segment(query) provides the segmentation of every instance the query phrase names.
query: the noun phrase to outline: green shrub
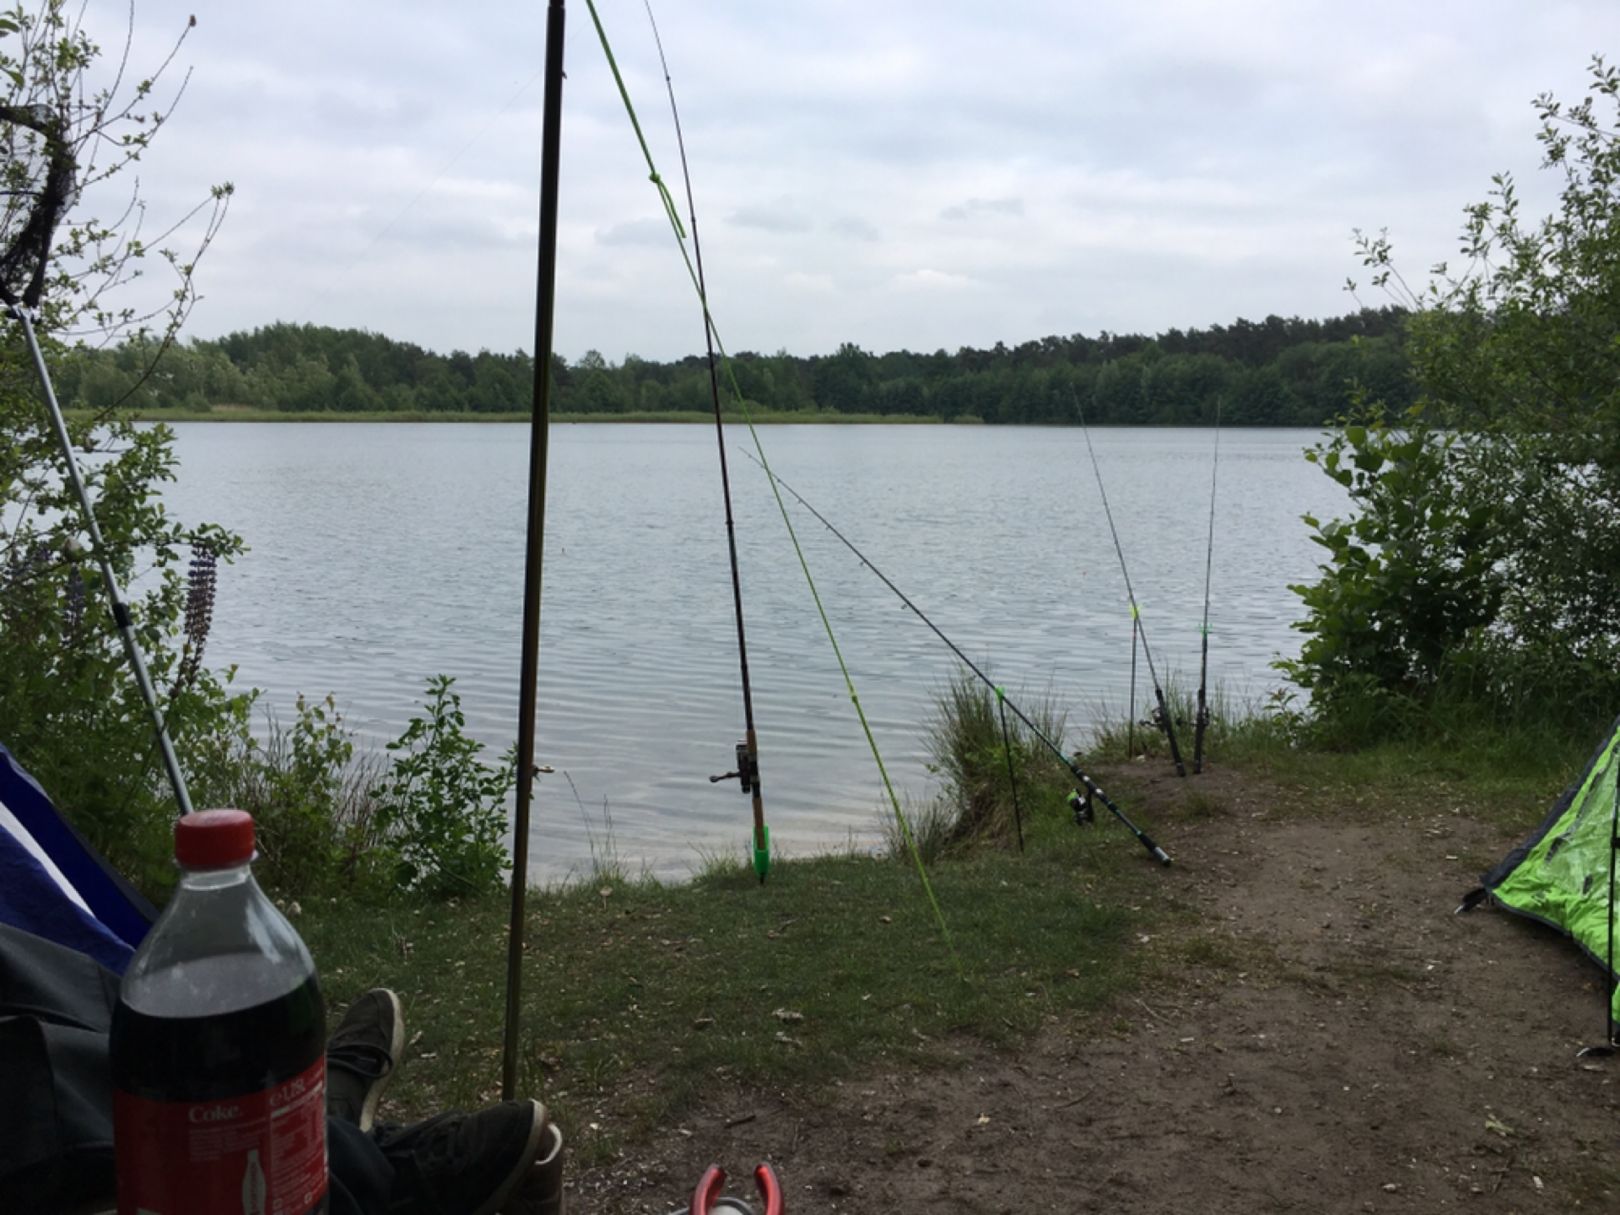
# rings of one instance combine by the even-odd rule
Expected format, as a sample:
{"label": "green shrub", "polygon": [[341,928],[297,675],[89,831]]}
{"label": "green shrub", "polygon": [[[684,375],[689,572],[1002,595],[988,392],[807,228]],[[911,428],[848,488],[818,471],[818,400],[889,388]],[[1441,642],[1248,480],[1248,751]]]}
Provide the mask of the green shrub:
{"label": "green shrub", "polygon": [[216,735],[203,778],[195,782],[198,804],[235,806],[254,815],[259,842],[259,880],[280,895],[295,896],[339,888],[384,897],[401,889],[442,897],[483,893],[498,887],[508,859],[503,840],[506,799],[516,780],[512,761],[493,768],[479,758],[484,745],[467,736],[453,678],[440,675],[428,681],[424,709],[381,754],[359,752],[332,695],[316,702],[300,696],[289,724],[269,715],[263,737],[253,735],[245,705],[235,718],[232,730]]}
{"label": "green shrub", "polygon": [[426,716],[414,717],[399,739],[386,745],[393,758],[389,770],[372,792],[378,803],[380,829],[395,860],[397,879],[403,887],[442,896],[484,893],[499,887],[509,857],[503,844],[507,797],[516,785],[515,755],[511,753],[494,768],[479,759],[484,745],[465,733],[465,719],[452,677],[437,675],[427,682]]}
{"label": "green shrub", "polygon": [[1470,499],[1458,486],[1453,472],[1459,439],[1430,426],[1420,407],[1414,407],[1398,426],[1379,420],[1349,423],[1305,455],[1350,494],[1352,515],[1324,522],[1306,515],[1315,542],[1329,553],[1318,582],[1290,586],[1303,600],[1307,616],[1293,627],[1308,634],[1298,658],[1277,663],[1294,682],[1311,693],[1314,707],[1326,717],[1388,712],[1392,698],[1423,698],[1439,679],[1446,656],[1464,645],[1495,616],[1504,591],[1500,578],[1501,541],[1491,503]]}
{"label": "green shrub", "polygon": [[1589,93],[1574,105],[1537,97],[1542,168],[1559,178],[1557,208],[1538,221],[1525,218],[1512,175],[1497,173],[1487,199],[1466,209],[1459,270],[1438,265],[1427,284],[1414,290],[1398,272],[1388,237],[1360,237],[1361,256],[1374,281],[1411,313],[1406,341],[1421,402],[1395,426],[1355,422],[1307,454],[1350,493],[1354,514],[1328,523],[1307,519],[1330,556],[1317,583],[1293,588],[1305,601],[1307,640],[1298,659],[1280,665],[1311,697],[1316,727],[1350,743],[1420,729],[1441,733],[1463,726],[1523,729],[1603,721],[1620,698],[1620,343],[1620,139],[1620,73],[1599,58],[1591,63]]}
{"label": "green shrub", "polygon": [[354,740],[331,694],[317,702],[298,696],[290,725],[268,713],[263,739],[254,736],[244,712],[232,733],[218,737],[210,760],[193,780],[193,796],[199,805],[230,806],[248,811],[255,819],[259,857],[255,870],[265,887],[291,897],[339,886],[386,887],[392,880],[376,801],[372,793],[381,765],[375,756],[356,753]]}

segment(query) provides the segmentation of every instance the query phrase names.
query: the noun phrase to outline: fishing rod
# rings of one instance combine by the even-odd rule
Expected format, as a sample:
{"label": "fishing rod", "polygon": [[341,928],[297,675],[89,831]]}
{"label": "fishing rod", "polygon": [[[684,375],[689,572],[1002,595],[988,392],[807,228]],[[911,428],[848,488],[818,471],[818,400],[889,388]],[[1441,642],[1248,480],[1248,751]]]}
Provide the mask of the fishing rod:
{"label": "fishing rod", "polygon": [[1131,613],[1153,684],[1157,705],[1154,722],[1165,732],[1177,776],[1185,777],[1186,771],[1179,748],[1168,703],[1158,676],[1146,635],[1145,628],[1141,625],[1139,607],[1135,597],[1119,536],[1112,515],[1102,477],[1078,395],[1074,394],[1074,401],[1101,497],[1106,517],[1126,587]]}
{"label": "fishing rod", "polygon": [[[185,779],[137,639],[130,609],[123,595],[74,454],[72,442],[35,329],[48,268],[51,243],[60,214],[74,196],[75,157],[67,142],[63,119],[40,106],[0,106],[0,120],[26,127],[42,137],[47,153],[46,175],[35,206],[9,247],[0,254],[0,306],[21,328],[72,489],[80,507],[125,653],[149,716],[180,816],[193,811]],[[25,279],[20,293],[12,289],[11,281]]]}
{"label": "fishing rod", "polygon": [[713,406],[724,509],[746,735],[736,748],[736,771],[710,777],[711,783],[736,778],[742,792],[752,796],[753,830],[753,866],[761,884],[766,880],[770,866],[769,830],[764,815],[756,731],[747,650],[741,582],[722,411],[713,322],[711,318],[688,159],[670,71],[649,0],[644,1],[664,75],[679,152],[693,246],[698,292],[703,311],[709,380]]}
{"label": "fishing rod", "polygon": [[993,691],[999,702],[1005,705],[1057,758],[1087,790],[1087,800],[1094,796],[1121,822],[1155,859],[1164,865],[1172,864],[1169,855],[1130,819],[1125,813],[1079,765],[1077,761],[1069,755],[1008,697],[1005,692],[886,575],[858,547],[796,490],[775,472],[761,464],[761,468],[831,532],[846,548],[899,598],[952,652],[974,675]]}
{"label": "fishing rod", "polygon": [[516,804],[513,831],[513,851],[502,1068],[502,1095],[508,1101],[516,1096],[519,1046],[529,832],[536,768],[534,762],[549,431],[549,416],[554,323],[562,94],[565,15],[564,0],[550,0],[547,17],[540,183],[534,360],[520,677]]}
{"label": "fishing rod", "polygon": [[86,488],[77,465],[63,415],[34,329],[35,305],[8,298],[2,298],[7,314],[21,326],[69,479],[85,519],[85,523],[127,659],[148,713],[180,816],[193,813],[188,788],[138,642],[129,605],[123,597]]}
{"label": "fishing rod", "polygon": [[[825,633],[874,760],[888,800],[940,932],[959,978],[966,976],[912,830],[902,808],[821,597],[780,489],[771,481],[771,491]],[[650,180],[657,191],[690,281],[708,315],[708,326],[730,391],[751,436],[758,462],[769,468],[767,456],[718,328],[704,298],[691,253],[686,249],[686,234],[676,206],[656,166],[594,0],[584,0],[647,166]]]}
{"label": "fishing rod", "polygon": [[1219,396],[1216,403],[1214,449],[1212,465],[1209,522],[1206,555],[1206,576],[1203,618],[1201,629],[1201,664],[1195,723],[1194,774],[1201,774],[1203,767],[1203,745],[1210,718],[1206,696],[1209,641],[1209,618],[1213,547],[1220,434],[1220,418],[1221,402]]}
{"label": "fishing rod", "polygon": [[1129,704],[1129,713],[1127,723],[1127,754],[1135,757],[1134,732],[1136,726],[1137,700],[1137,679],[1138,657],[1140,646],[1140,620],[1133,612],[1131,621],[1132,629]]}
{"label": "fishing rod", "polygon": [[1013,802],[1017,840],[1020,853],[1024,852],[1025,846],[1021,809],[1012,748],[1006,714],[1007,710],[1005,696],[999,686],[996,690],[1001,731],[1003,737],[1004,751],[1011,795]]}

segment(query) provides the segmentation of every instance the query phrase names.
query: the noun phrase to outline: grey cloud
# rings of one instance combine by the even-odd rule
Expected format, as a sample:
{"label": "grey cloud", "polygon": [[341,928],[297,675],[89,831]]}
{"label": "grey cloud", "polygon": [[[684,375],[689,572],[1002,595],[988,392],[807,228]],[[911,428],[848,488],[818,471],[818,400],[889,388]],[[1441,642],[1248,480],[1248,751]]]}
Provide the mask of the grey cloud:
{"label": "grey cloud", "polygon": [[[737,348],[827,350],[848,339],[871,349],[948,346],[1103,328],[1119,331],[1229,322],[1238,313],[1318,314],[1353,306],[1337,289],[1353,265],[1348,229],[1389,227],[1407,264],[1420,267],[1451,254],[1461,207],[1482,196],[1492,171],[1516,170],[1532,215],[1551,204],[1526,99],[1545,89],[1571,99],[1585,89],[1584,56],[1610,34],[1613,0],[1558,0],[1556,21],[1456,23],[1444,7],[1371,0],[1366,19],[1322,37],[1318,6],[1155,0],[1117,6],[1014,0],[998,11],[905,2],[879,9],[829,0],[820,5],[694,5],[666,34],[701,210],[721,218],[712,251],[718,319]],[[203,266],[197,337],[273,319],[337,319],[438,346],[510,348],[530,341],[541,9],[517,0],[489,0],[472,14],[434,0],[288,0],[281,6],[211,5],[179,62],[196,67],[185,102],[140,168],[157,215],[179,214],[216,179],[238,184],[230,218]],[[610,76],[581,56],[569,85],[564,130],[565,232],[558,270],[571,303],[559,312],[559,345],[673,357],[692,352],[692,333],[667,322],[690,308],[690,290]],[[628,15],[612,24],[630,92],[648,119],[664,82],[653,48]],[[134,64],[151,66],[195,7],[189,0],[142,0]],[[666,176],[677,172],[669,133],[648,120],[649,141]],[[88,20],[103,46],[119,43],[117,13]],[[955,290],[917,266],[973,278],[974,290]],[[710,70],[715,45],[731,50],[726,71]]]}
{"label": "grey cloud", "polygon": [[671,240],[671,230],[667,219],[644,218],[625,222],[606,229],[598,229],[595,234],[596,244],[615,247],[632,246],[663,246]]}
{"label": "grey cloud", "polygon": [[730,223],[742,227],[752,228],[775,233],[801,233],[810,231],[813,225],[808,218],[790,209],[764,206],[747,206],[734,211],[728,218]]}
{"label": "grey cloud", "polygon": [[314,96],[312,103],[314,118],[325,128],[340,129],[355,135],[380,135],[396,140],[423,125],[434,112],[424,99],[373,92],[341,92],[326,88]]}
{"label": "grey cloud", "polygon": [[878,240],[881,235],[876,226],[863,219],[853,216],[841,216],[830,221],[828,227],[835,234],[849,239],[870,242]]}
{"label": "grey cloud", "polygon": [[962,221],[974,218],[1000,216],[1021,216],[1025,212],[1022,198],[997,198],[991,199],[971,198],[962,203],[953,205],[942,210],[940,214],[941,218],[952,221]]}

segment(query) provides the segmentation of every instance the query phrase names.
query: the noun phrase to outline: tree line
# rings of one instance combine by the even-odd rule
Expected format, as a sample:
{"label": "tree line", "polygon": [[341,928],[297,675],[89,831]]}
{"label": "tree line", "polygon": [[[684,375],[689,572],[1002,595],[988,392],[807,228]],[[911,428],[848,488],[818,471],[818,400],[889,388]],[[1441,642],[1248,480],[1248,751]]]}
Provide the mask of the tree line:
{"label": "tree line", "polygon": [[[732,361],[738,387],[751,405],[775,411],[895,415],[1006,424],[1063,424],[1078,421],[1146,425],[1203,424],[1216,416],[1233,425],[1316,426],[1342,414],[1357,392],[1402,411],[1413,399],[1405,347],[1406,310],[1390,306],[1323,320],[1277,317],[1147,335],[1052,336],[1012,346],[875,354],[851,342],[826,355],[738,353]],[[232,405],[298,413],[323,411],[484,413],[528,411],[533,361],[527,353],[439,353],[368,331],[279,322],[249,331],[161,348],[149,339],[67,355],[58,374],[63,402],[90,410],[176,408],[199,412]],[[665,363],[629,355],[617,364],[590,350],[574,363],[553,356],[554,409],[561,413],[604,415],[712,409],[707,362],[697,354]]]}

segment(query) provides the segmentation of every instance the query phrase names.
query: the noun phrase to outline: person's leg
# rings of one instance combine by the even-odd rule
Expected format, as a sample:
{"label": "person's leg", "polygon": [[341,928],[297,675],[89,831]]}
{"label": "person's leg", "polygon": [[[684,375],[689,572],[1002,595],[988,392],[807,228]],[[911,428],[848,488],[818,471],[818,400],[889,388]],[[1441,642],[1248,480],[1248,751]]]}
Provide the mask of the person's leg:
{"label": "person's leg", "polygon": [[332,1117],[327,1118],[327,1142],[329,1173],[329,1215],[387,1215],[395,1182],[395,1169],[372,1137],[351,1123]]}
{"label": "person's leg", "polygon": [[391,1210],[398,1215],[435,1215],[444,1210],[464,1211],[467,1215],[494,1215],[524,1190],[544,1149],[555,1161],[560,1143],[550,1131],[545,1108],[536,1100],[502,1102],[474,1113],[449,1112],[409,1126],[378,1125],[372,1135],[394,1172]]}
{"label": "person's leg", "polygon": [[397,1067],[405,1045],[403,1012],[397,995],[386,988],[374,988],[354,999],[327,1044],[327,1109],[329,1116],[357,1126],[362,1131],[372,1130],[380,1097]]}
{"label": "person's leg", "polygon": [[371,1134],[380,1096],[397,1067],[404,1044],[403,1012],[397,995],[385,988],[368,990],[352,1002],[327,1042],[327,1138],[331,1215],[381,1215],[388,1210],[395,1180],[393,1167]]}
{"label": "person's leg", "polygon": [[366,1215],[386,1209],[401,1215],[450,1209],[488,1215],[506,1208],[515,1215],[558,1215],[561,1209],[561,1137],[538,1102],[506,1102],[472,1114],[449,1112],[409,1126],[375,1124],[380,1095],[399,1064],[405,1040],[402,1008],[396,994],[378,987],[352,1002],[327,1047],[329,1160],[332,1182],[331,1215]]}

